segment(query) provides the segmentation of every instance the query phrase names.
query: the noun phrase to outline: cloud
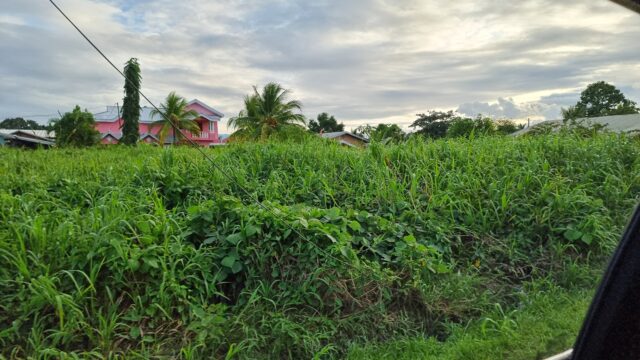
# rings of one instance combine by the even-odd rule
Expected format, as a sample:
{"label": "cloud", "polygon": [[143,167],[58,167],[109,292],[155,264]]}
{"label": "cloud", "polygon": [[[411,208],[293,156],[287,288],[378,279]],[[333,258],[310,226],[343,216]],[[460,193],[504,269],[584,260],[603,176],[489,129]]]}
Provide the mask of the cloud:
{"label": "cloud", "polygon": [[459,106],[457,112],[471,116],[479,114],[485,115],[498,118],[514,118],[521,117],[523,110],[512,99],[498,98],[497,103],[477,102],[466,103]]}
{"label": "cloud", "polygon": [[[312,2],[299,0],[231,1],[194,0],[181,2],[165,0],[60,0],[56,1],[120,67],[130,56],[141,59],[144,92],[157,103],[172,89],[189,98],[199,98],[230,116],[240,111],[243,95],[251,91],[251,86],[276,81],[293,90],[293,95],[303,102],[306,116],[312,117],[325,110],[351,125],[389,121],[405,124],[429,109],[460,109],[474,114],[480,112],[500,117],[556,117],[560,108],[576,101],[580,88],[593,81],[604,80],[614,83],[635,101],[640,97],[640,69],[634,44],[640,36],[640,22],[634,14],[612,3],[583,0],[561,2],[548,0],[532,2],[472,1],[447,2],[422,0],[321,0]],[[24,114],[49,114],[70,109],[76,104],[92,109],[122,101],[122,81],[46,1],[23,0],[5,3],[0,18],[0,76],[0,118]]]}
{"label": "cloud", "polygon": [[[561,115],[561,108],[575,104],[578,96],[575,94],[565,97],[564,94],[553,94],[540,101],[532,102],[517,102],[510,98],[498,98],[496,102],[474,102],[461,104],[456,110],[457,112],[471,117],[479,115],[488,116],[497,119],[509,119],[522,120],[530,118],[540,120],[558,119]],[[549,101],[557,97],[563,101],[555,102]],[[570,98],[574,100],[569,103],[564,102]]]}

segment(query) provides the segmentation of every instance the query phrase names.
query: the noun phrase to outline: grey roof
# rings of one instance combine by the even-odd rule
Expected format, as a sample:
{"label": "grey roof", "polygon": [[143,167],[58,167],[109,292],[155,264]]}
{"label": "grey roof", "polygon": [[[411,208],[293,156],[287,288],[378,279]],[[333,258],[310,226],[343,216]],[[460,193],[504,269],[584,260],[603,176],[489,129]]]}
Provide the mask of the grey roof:
{"label": "grey roof", "polygon": [[[113,122],[119,119],[119,109],[121,112],[121,108],[114,106],[107,106],[106,111],[93,114],[96,121],[109,122],[109,121]],[[159,120],[160,118],[159,116],[153,117],[151,115],[152,108],[144,106],[146,107],[141,107],[140,116],[140,123],[150,123]]]}
{"label": "grey roof", "polygon": [[[116,106],[107,106],[106,111],[95,113],[93,114],[96,121],[107,122],[114,122],[118,120],[119,116],[119,111],[121,112],[123,108]],[[196,103],[201,106],[214,113],[214,115],[199,114],[203,117],[211,121],[220,121],[220,118],[224,116],[222,113],[210,107],[196,99],[195,99],[187,103],[190,105]],[[157,115],[154,117],[151,115],[153,107],[143,106],[140,112],[140,123],[151,123],[161,119],[161,115]]]}
{"label": "grey roof", "polygon": [[140,139],[143,139],[147,137],[150,137],[156,140],[159,140],[159,138],[155,135],[151,133],[143,133],[141,134],[140,135]]}
{"label": "grey roof", "polygon": [[[640,114],[631,114],[627,115],[619,115],[599,117],[585,118],[576,119],[582,121],[607,125],[605,129],[617,132],[627,132],[636,130],[640,130]],[[562,125],[563,120],[546,120],[511,134],[514,136],[518,136],[527,133],[532,129],[543,124],[555,124]]]}
{"label": "grey roof", "polygon": [[55,142],[51,140],[37,136],[35,138],[31,137],[20,136],[18,135],[12,134],[0,133],[0,137],[4,138],[6,140],[16,140],[20,142],[23,142],[36,144],[48,146],[52,146],[55,145]]}
{"label": "grey roof", "polygon": [[0,129],[0,134],[4,134],[8,135],[15,134],[19,132],[36,136],[43,138],[55,138],[55,132],[51,131],[43,130],[18,129],[17,129]]}
{"label": "grey roof", "polygon": [[115,132],[113,133],[109,131],[110,132],[103,133],[101,134],[101,138],[103,139],[109,136],[113,137],[114,138],[119,140],[122,136],[122,133],[120,132]]}
{"label": "grey roof", "polygon": [[334,132],[324,133],[320,134],[321,137],[331,139],[339,137],[343,135],[348,135],[358,139],[365,142],[368,142],[368,140],[360,136],[347,131],[340,131],[338,132]]}
{"label": "grey roof", "polygon": [[[102,140],[103,139],[109,136],[110,136],[118,140],[122,138],[122,133],[120,132],[113,132],[107,131],[109,132],[103,133],[101,135]],[[148,133],[141,133],[139,138],[142,139],[146,137],[151,137],[157,140],[159,139],[155,135],[151,133],[146,132]]]}

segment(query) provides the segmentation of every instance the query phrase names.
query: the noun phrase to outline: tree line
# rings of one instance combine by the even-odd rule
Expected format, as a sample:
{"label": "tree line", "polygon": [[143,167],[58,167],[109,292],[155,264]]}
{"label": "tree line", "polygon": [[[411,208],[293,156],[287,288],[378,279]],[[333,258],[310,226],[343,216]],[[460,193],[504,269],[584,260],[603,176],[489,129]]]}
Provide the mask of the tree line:
{"label": "tree line", "polygon": [[[323,112],[314,119],[306,119],[302,112],[302,102],[291,99],[291,92],[277,83],[267,83],[261,90],[254,86],[252,93],[245,96],[242,110],[228,121],[228,127],[235,130],[230,137],[232,141],[263,141],[269,139],[301,139],[312,134],[346,131],[344,123],[339,123],[333,115]],[[397,124],[362,125],[352,130],[354,134],[379,142],[401,142],[412,136],[421,136],[431,139],[496,135],[506,135],[520,130],[525,126],[506,119],[496,120],[479,115],[474,118],[468,117],[451,110],[447,111],[432,110],[419,114],[409,127],[412,131],[407,133]],[[564,123],[575,126],[578,119],[602,116],[632,114],[640,112],[636,103],[630,100],[616,87],[603,81],[588,84],[575,105],[561,110]],[[100,135],[95,127],[95,119],[91,113],[76,106],[71,112],[67,112],[60,119],[54,119],[46,126],[33,121],[20,118],[7,119],[0,123],[0,128],[55,130],[58,146],[91,146],[100,142]],[[172,91],[158,109],[152,110],[152,116],[160,117],[151,127],[159,127],[158,137],[161,144],[170,136],[173,143],[185,143],[182,130],[197,134],[201,131],[195,120],[199,116],[195,111],[187,109],[187,100]],[[126,76],[122,112],[123,119],[121,144],[135,146],[139,140],[140,96],[141,79],[140,66],[136,58],[132,58],[125,64],[124,71]],[[554,130],[543,128],[542,133]],[[181,130],[175,131],[174,126]]]}
{"label": "tree line", "polygon": [[[448,111],[431,110],[417,115],[416,119],[408,127],[414,131],[408,133],[396,124],[361,125],[353,129],[353,133],[371,140],[381,142],[401,142],[412,136],[421,136],[432,139],[497,135],[507,135],[524,128],[524,124],[517,124],[514,120],[505,119],[495,120],[480,114],[474,118],[462,115],[452,110]],[[234,140],[263,140],[274,137],[289,138],[293,135],[300,136],[306,131],[304,118],[301,113],[301,102],[288,99],[290,92],[284,89],[278,84],[270,83],[265,86],[260,93],[254,86],[254,93],[245,97],[245,107],[237,117],[229,119],[229,126],[237,130],[231,135]],[[579,101],[574,105],[562,110],[562,115],[565,122],[582,118],[639,113],[640,110],[634,102],[626,98],[622,92],[614,86],[603,81],[591,84],[582,92]],[[320,113],[316,119],[307,120],[308,131],[312,133],[323,133],[344,131],[345,126],[327,113]]]}
{"label": "tree line", "polygon": [[[57,147],[83,147],[97,145],[102,138],[96,127],[96,122],[92,113],[86,110],[82,110],[77,104],[73,110],[56,119],[51,119],[47,125],[42,125],[32,120],[25,120],[21,118],[7,119],[0,123],[0,128],[13,129],[40,129],[55,131]],[[170,92],[162,104],[151,112],[151,116],[159,119],[151,124],[151,128],[159,128],[158,135],[159,142],[163,145],[169,136],[173,143],[180,143],[185,141],[182,131],[188,131],[196,135],[200,134],[200,127],[195,121],[199,115],[196,111],[187,109],[188,101],[174,92]],[[140,103],[141,75],[140,64],[136,58],[132,58],[125,63],[124,70],[125,79],[123,105],[121,111],[118,115],[123,120],[121,128],[122,135],[118,143],[134,147],[140,140],[139,125],[141,107]],[[181,131],[175,131],[176,127]]]}
{"label": "tree line", "polygon": [[[306,120],[302,113],[302,104],[296,100],[290,100],[290,91],[275,83],[269,83],[259,90],[254,86],[252,94],[246,96],[244,100],[244,107],[237,116],[231,118],[228,122],[229,127],[235,129],[230,138],[237,141],[248,141],[265,140],[274,138],[279,139],[302,138],[310,133],[326,133],[344,131],[345,127],[344,123],[339,123],[334,116],[324,112],[320,114],[314,119]],[[407,134],[398,124],[361,125],[354,129],[352,133],[374,141],[397,142],[403,141],[409,136],[423,135],[429,138],[454,137],[477,135],[509,134],[523,127],[510,120],[494,120],[480,116],[474,119],[465,117],[454,112],[429,111],[423,114],[417,114],[418,118],[409,126],[417,130],[411,134]]]}

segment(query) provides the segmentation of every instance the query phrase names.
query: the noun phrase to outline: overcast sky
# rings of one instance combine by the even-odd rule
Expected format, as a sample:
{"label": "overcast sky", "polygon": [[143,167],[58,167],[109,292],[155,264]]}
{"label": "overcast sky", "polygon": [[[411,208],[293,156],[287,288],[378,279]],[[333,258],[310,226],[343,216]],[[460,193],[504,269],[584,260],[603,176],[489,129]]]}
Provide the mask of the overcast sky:
{"label": "overcast sky", "polygon": [[[351,127],[366,123],[394,122],[406,127],[420,113],[431,109],[456,110],[469,115],[480,113],[496,117],[546,119],[558,117],[560,108],[575,103],[582,88],[591,82],[602,80],[615,84],[631,99],[640,102],[640,16],[605,0],[537,1],[309,0],[215,0],[55,0],[115,63],[122,66],[129,57],[137,57],[141,63],[144,93],[158,103],[172,90],[189,99],[197,98],[226,114],[223,123],[241,109],[242,98],[253,86],[275,81],[292,90],[293,96],[303,102],[305,115],[312,118],[324,110]],[[0,118],[23,116],[44,122],[54,114],[71,110],[75,104],[96,112],[123,100],[123,81],[46,0],[0,0]]]}

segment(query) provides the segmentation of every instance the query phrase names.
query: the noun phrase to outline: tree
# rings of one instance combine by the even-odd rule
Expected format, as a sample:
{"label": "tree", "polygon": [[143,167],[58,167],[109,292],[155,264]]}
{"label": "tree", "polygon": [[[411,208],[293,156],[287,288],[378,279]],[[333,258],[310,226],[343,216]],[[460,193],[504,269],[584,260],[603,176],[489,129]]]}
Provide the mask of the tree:
{"label": "tree", "polygon": [[397,124],[387,124],[381,123],[376,126],[366,125],[362,125],[358,127],[354,130],[354,134],[364,137],[372,141],[377,142],[391,142],[398,143],[404,140],[406,134],[404,132]]}
{"label": "tree", "polygon": [[418,118],[408,127],[414,128],[418,128],[417,133],[433,139],[445,137],[452,120],[456,118],[456,114],[452,111],[445,112],[429,110],[426,114],[417,114]]}
{"label": "tree", "polygon": [[627,99],[621,91],[614,86],[603,81],[590,84],[581,94],[580,99],[575,106],[562,110],[563,118],[565,120],[583,117],[593,117],[614,115],[633,114],[640,112],[640,110],[633,101]]}
{"label": "tree", "polygon": [[46,130],[48,129],[46,125],[42,125],[33,120],[26,120],[20,116],[16,118],[8,118],[0,122],[0,129],[17,129],[40,130]]}
{"label": "tree", "polygon": [[325,132],[333,132],[344,131],[344,124],[340,123],[338,124],[334,116],[330,116],[325,111],[317,116],[317,120],[313,120],[313,119],[309,121],[309,130],[316,133]]}
{"label": "tree", "polygon": [[474,123],[473,119],[469,118],[456,118],[451,121],[449,128],[447,130],[447,137],[468,137],[474,130]]}
{"label": "tree", "polygon": [[515,121],[509,120],[498,120],[496,121],[495,122],[495,129],[498,134],[506,135],[509,134],[513,133],[519,130],[524,128],[524,124],[516,125]]}
{"label": "tree", "polygon": [[172,91],[166,98],[164,103],[160,105],[160,111],[154,108],[151,112],[151,117],[159,117],[159,120],[152,122],[152,128],[160,127],[158,134],[160,144],[164,144],[168,133],[174,135],[172,141],[174,143],[182,141],[182,136],[181,131],[176,131],[175,128],[182,130],[188,131],[195,135],[199,135],[201,130],[199,125],[195,120],[200,116],[196,111],[187,109],[188,103],[185,99]]}
{"label": "tree", "polygon": [[267,83],[260,93],[254,85],[254,93],[244,97],[244,109],[239,112],[238,116],[231,118],[228,123],[229,127],[237,129],[231,136],[234,139],[257,140],[255,139],[266,140],[271,136],[288,128],[306,125],[304,116],[300,112],[303,104],[295,100],[287,101],[290,92],[277,83]]}
{"label": "tree", "polygon": [[82,111],[77,105],[72,112],[65,113],[60,119],[56,119],[52,121],[52,126],[56,134],[56,144],[60,147],[84,147],[96,145],[99,141],[99,133],[96,129],[95,119],[91,113],[87,111]]}
{"label": "tree", "polygon": [[565,121],[569,120],[573,120],[586,117],[584,110],[582,107],[574,106],[570,106],[567,108],[562,108],[561,110],[562,116]]}
{"label": "tree", "polygon": [[122,136],[120,143],[128,145],[136,145],[140,136],[139,129],[140,107],[140,96],[139,92],[141,84],[140,66],[136,58],[132,58],[125,64],[124,73],[126,78],[124,88],[125,95],[123,100],[122,115],[123,120],[122,131]]}
{"label": "tree", "polygon": [[474,119],[458,117],[452,120],[447,132],[447,137],[471,137],[472,133],[474,136],[481,135],[490,135],[495,133],[495,123],[489,118],[484,118],[480,115]]}

